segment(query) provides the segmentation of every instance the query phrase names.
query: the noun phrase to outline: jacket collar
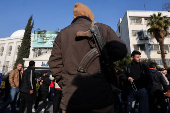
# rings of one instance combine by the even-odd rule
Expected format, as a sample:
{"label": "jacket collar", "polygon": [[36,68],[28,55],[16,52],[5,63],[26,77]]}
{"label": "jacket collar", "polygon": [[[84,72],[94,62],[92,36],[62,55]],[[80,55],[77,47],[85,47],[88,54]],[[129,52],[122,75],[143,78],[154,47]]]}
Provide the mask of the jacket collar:
{"label": "jacket collar", "polygon": [[27,69],[35,70],[36,69],[30,66],[29,65]]}
{"label": "jacket collar", "polygon": [[86,16],[79,16],[77,17],[73,20],[71,24],[73,24],[73,23],[81,18],[88,20],[88,21],[92,22],[92,20]]}

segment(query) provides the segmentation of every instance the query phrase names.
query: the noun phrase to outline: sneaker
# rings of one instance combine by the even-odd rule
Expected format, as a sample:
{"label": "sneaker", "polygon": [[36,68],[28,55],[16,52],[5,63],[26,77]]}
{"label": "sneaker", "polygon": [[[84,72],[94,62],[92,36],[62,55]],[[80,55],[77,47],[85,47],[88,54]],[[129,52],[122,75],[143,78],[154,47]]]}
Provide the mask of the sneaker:
{"label": "sneaker", "polygon": [[40,111],[43,112],[45,111],[45,108],[44,108]]}
{"label": "sneaker", "polygon": [[37,111],[33,108],[32,111],[33,112]]}

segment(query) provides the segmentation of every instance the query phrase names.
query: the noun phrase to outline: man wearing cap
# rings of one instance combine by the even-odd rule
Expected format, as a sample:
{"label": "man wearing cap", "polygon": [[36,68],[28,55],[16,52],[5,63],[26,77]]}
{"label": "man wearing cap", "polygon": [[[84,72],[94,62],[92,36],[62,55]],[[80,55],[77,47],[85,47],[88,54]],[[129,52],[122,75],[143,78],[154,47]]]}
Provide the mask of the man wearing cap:
{"label": "man wearing cap", "polygon": [[36,100],[34,108],[32,111],[35,112],[35,111],[38,107],[39,102],[42,98],[43,103],[43,107],[41,111],[44,112],[46,109],[47,104],[47,100],[49,92],[49,86],[51,83],[51,82],[47,74],[47,71],[42,71],[42,76],[39,83],[40,83],[39,94]]}
{"label": "man wearing cap", "polygon": [[[106,75],[103,66],[100,61],[99,57],[93,60],[93,61],[89,66],[86,73],[82,73],[77,71],[80,63],[84,56],[91,50],[90,46],[88,42],[88,37],[85,33],[83,37],[76,36],[76,33],[80,31],[88,31],[94,21],[94,15],[88,6],[81,3],[76,3],[74,7],[74,11],[73,15],[74,19],[71,24],[67,27],[61,30],[61,31],[56,38],[54,42],[53,47],[49,61],[49,67],[52,74],[55,78],[57,83],[61,86],[62,90],[62,98],[60,106],[64,113],[68,113],[72,112],[77,113],[87,113],[91,112],[104,113],[111,113],[115,110],[113,106],[114,100],[113,93],[110,85],[105,78]],[[126,45],[116,34],[112,28],[104,24],[100,23],[94,24],[99,27],[104,39],[103,38],[109,56],[115,61],[119,60],[125,57],[127,53]]]}

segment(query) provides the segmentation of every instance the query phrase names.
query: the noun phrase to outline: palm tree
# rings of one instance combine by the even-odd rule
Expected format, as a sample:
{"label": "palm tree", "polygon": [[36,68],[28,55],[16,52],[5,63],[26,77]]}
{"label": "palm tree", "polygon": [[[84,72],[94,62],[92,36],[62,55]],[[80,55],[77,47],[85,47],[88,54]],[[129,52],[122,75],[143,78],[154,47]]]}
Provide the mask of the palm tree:
{"label": "palm tree", "polygon": [[150,20],[147,25],[147,26],[151,26],[150,27],[147,32],[149,32],[153,37],[154,38],[156,39],[160,46],[161,52],[161,56],[163,64],[163,65],[166,69],[167,66],[165,58],[164,49],[164,40],[166,36],[170,34],[168,31],[168,29],[170,25],[170,18],[169,20],[166,16],[162,16],[162,12],[161,14],[159,11],[157,16],[155,13],[152,15],[150,15]]}

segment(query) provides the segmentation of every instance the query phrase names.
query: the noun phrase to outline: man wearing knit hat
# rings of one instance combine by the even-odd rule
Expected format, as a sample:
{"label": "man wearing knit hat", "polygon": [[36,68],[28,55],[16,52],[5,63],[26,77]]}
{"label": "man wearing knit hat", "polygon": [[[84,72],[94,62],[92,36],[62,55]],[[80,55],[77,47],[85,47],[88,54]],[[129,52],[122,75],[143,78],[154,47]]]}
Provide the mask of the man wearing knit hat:
{"label": "man wearing knit hat", "polygon": [[[60,106],[64,113],[92,113],[90,112],[99,113],[113,113],[114,109],[113,105],[114,101],[113,93],[110,85],[107,81],[104,76],[108,76],[104,72],[98,56],[89,66],[86,72],[82,73],[77,70],[81,61],[86,54],[91,50],[91,48],[88,42],[88,38],[85,33],[83,37],[79,37],[75,34],[80,31],[88,31],[90,28],[94,19],[94,15],[90,9],[90,8],[85,5],[80,3],[76,3],[74,7],[74,11],[73,15],[74,19],[71,24],[67,27],[61,30],[61,31],[56,38],[54,42],[53,47],[49,61],[49,67],[52,74],[55,78],[56,82],[61,86],[62,90],[62,94],[63,94]],[[125,57],[127,53],[126,44],[119,38],[118,38],[114,31],[108,26],[101,23],[95,23],[100,28],[107,51],[108,55],[115,61],[119,60]]]}

